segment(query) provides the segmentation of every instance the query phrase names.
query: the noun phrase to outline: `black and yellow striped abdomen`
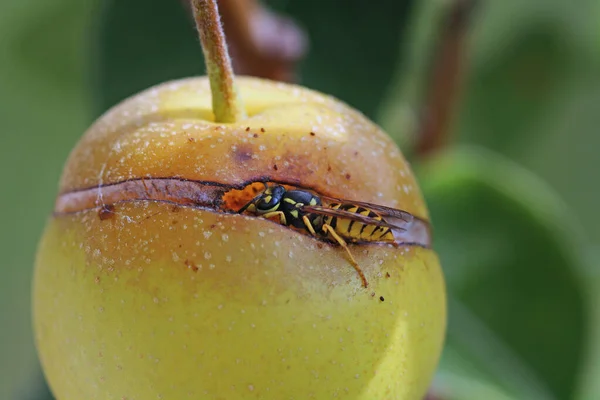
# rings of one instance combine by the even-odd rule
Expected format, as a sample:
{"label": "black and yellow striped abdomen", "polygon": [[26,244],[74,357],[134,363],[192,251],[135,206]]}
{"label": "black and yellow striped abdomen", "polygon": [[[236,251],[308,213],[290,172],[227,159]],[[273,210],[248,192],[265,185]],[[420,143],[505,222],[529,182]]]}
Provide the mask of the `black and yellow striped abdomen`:
{"label": "black and yellow striped abdomen", "polygon": [[[394,242],[395,240],[393,233],[390,228],[373,224],[366,224],[362,222],[339,216],[324,216],[323,220],[324,224],[331,226],[335,231],[339,235],[350,242],[354,242],[385,241]],[[354,213],[371,218],[377,221],[383,221],[382,217],[372,210],[352,204],[333,203],[328,206],[336,210],[342,210],[347,212]]]}

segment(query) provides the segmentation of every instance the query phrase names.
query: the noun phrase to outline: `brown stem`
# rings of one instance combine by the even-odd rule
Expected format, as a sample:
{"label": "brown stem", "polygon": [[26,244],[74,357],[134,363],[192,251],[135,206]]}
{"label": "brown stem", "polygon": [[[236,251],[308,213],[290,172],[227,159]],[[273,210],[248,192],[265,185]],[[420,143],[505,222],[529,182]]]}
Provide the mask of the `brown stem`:
{"label": "brown stem", "polygon": [[440,38],[431,64],[432,68],[428,87],[422,109],[422,119],[418,130],[416,151],[418,155],[424,156],[445,145],[448,140],[449,131],[454,110],[460,94],[463,78],[466,41],[469,24],[469,17],[476,4],[476,0],[454,0],[445,16],[439,36]]}
{"label": "brown stem", "polygon": [[211,89],[213,110],[216,122],[233,122],[238,121],[246,117],[241,99],[235,85],[233,69],[228,52],[224,34],[221,23],[216,0],[190,0],[201,42]]}

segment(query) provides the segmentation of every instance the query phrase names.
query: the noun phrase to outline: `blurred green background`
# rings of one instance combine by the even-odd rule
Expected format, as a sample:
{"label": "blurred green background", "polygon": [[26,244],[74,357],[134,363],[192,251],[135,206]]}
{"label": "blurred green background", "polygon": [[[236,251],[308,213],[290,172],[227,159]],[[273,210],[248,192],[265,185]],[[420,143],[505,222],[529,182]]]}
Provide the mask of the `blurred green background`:
{"label": "blurred green background", "polygon": [[[411,158],[431,210],[437,247],[448,281],[450,314],[447,345],[431,391],[442,399],[600,399],[600,286],[600,155],[600,1],[566,2],[562,0],[483,0],[474,14],[467,45],[469,58],[463,96],[457,107],[448,147],[428,160]],[[192,23],[177,0],[142,1],[4,0],[0,3],[0,169],[3,175],[0,239],[3,277],[0,281],[0,399],[49,399],[36,359],[30,320],[30,284],[37,240],[51,211],[62,166],[71,148],[95,118],[124,97],[164,80],[203,73],[202,55]],[[410,49],[416,30],[409,22],[420,12],[411,1],[384,0],[370,5],[354,0],[270,0],[266,4],[293,17],[308,33],[311,48],[299,67],[302,84],[339,97],[384,125],[389,133],[405,145],[407,124],[385,119],[382,109],[401,109],[406,101],[406,73],[418,52]],[[444,0],[430,0],[424,4],[442,4]]]}

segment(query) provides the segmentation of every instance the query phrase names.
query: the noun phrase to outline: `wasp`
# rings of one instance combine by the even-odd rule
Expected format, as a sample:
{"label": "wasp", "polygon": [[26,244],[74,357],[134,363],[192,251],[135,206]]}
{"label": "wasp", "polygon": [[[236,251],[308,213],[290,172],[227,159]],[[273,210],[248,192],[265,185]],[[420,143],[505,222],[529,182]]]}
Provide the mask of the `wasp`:
{"label": "wasp", "polygon": [[313,236],[339,244],[348,254],[350,263],[358,274],[364,287],[369,286],[366,277],[350,251],[347,243],[383,242],[396,243],[403,241],[405,233],[415,219],[410,213],[403,211],[373,204],[355,201],[350,201],[314,194],[310,191],[299,189],[288,190],[282,185],[276,184],[271,186],[265,185],[265,189],[240,209],[239,213],[248,212],[269,219],[278,219],[281,224],[309,232]]}

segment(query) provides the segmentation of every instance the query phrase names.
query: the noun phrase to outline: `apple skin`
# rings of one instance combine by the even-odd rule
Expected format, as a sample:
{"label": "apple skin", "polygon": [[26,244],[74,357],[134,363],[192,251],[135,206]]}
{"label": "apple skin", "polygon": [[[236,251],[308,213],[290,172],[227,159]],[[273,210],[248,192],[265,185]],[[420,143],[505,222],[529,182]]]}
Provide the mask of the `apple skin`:
{"label": "apple skin", "polygon": [[[446,324],[445,282],[435,251],[417,246],[357,245],[350,248],[370,283],[365,290],[342,249],[265,219],[147,200],[128,200],[117,204],[108,219],[95,207],[56,213],[49,219],[37,253],[33,292],[34,322],[37,346],[44,371],[56,399],[327,399],[420,399],[428,387],[441,354]],[[210,94],[206,78],[195,78],[162,84],[126,100],[99,119],[82,138],[66,163],[59,195],[131,179],[169,177],[234,185],[267,176],[276,181],[296,182],[326,194],[401,208],[426,219],[428,213],[413,175],[397,147],[375,124],[339,101],[304,88],[238,76],[237,81],[250,118],[233,125],[211,123]]]}

